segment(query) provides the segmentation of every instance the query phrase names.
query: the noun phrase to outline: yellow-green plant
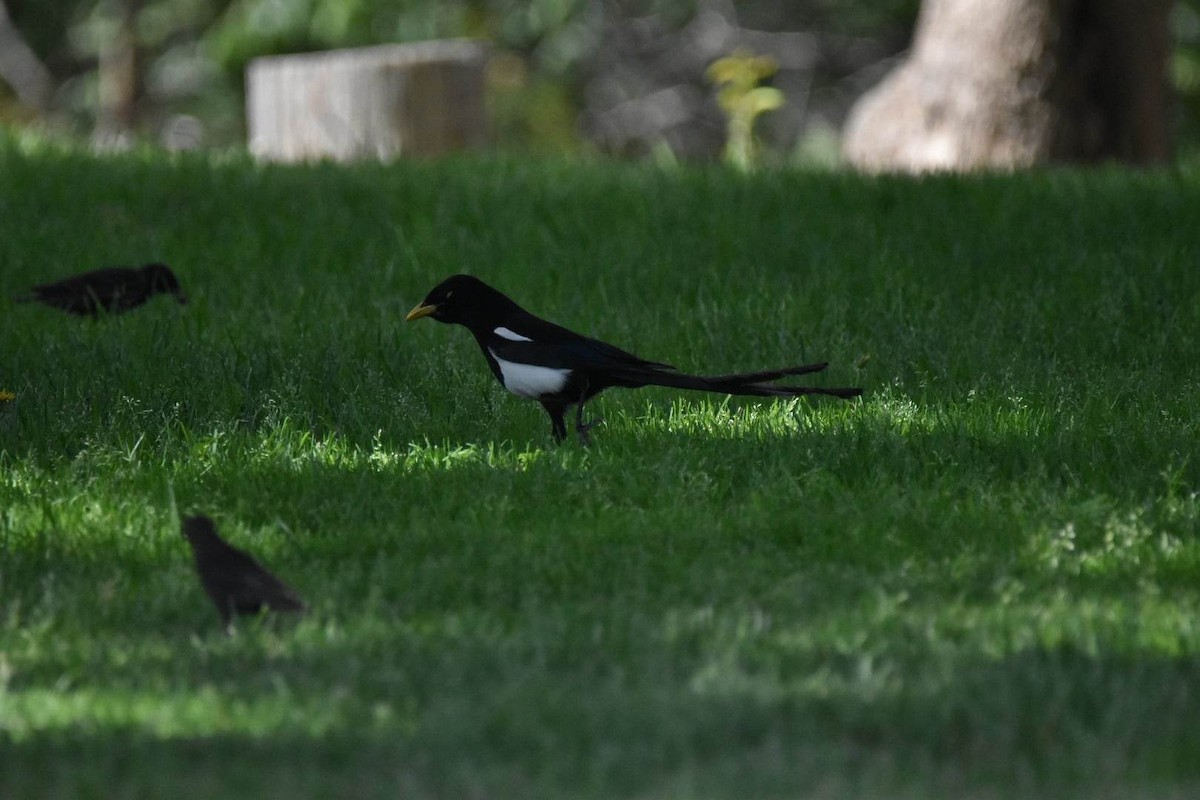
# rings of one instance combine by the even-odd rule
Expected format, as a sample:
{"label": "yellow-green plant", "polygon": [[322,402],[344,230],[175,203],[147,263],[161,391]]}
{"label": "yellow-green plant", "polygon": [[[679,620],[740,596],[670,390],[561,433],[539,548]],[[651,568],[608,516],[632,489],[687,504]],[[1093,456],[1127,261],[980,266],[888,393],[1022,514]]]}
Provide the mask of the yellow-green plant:
{"label": "yellow-green plant", "polygon": [[717,60],[710,65],[707,71],[709,79],[719,87],[717,100],[727,118],[727,138],[724,154],[726,161],[742,169],[751,169],[756,156],[753,129],[757,117],[762,113],[780,108],[785,102],[783,92],[773,87],[759,85],[762,81],[775,73],[779,66],[771,56],[756,56],[745,51],[736,51],[730,55]]}

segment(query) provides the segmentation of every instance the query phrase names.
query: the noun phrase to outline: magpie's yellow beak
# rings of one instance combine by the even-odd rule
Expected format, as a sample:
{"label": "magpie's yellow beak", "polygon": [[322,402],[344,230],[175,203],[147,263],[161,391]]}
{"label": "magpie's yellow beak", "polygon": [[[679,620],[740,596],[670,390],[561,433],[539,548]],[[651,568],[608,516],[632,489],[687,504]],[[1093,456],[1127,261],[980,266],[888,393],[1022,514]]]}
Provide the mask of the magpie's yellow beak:
{"label": "magpie's yellow beak", "polygon": [[413,321],[430,315],[436,312],[439,307],[435,304],[431,304],[425,305],[419,304],[406,315],[406,321]]}

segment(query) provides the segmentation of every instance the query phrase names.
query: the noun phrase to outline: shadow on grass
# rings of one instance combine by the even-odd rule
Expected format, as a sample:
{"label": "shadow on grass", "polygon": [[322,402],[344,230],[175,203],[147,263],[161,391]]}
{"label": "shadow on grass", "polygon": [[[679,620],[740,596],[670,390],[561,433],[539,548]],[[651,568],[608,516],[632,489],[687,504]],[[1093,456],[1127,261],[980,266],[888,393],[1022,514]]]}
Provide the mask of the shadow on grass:
{"label": "shadow on grass", "polygon": [[[253,734],[233,731],[162,733],[116,716],[66,721],[61,726],[26,732],[0,746],[0,787],[6,796],[136,795],[206,797],[242,790],[258,796],[502,796],[547,797],[652,795],[738,797],[806,794],[823,787],[839,796],[919,796],[947,792],[960,796],[1129,796],[1156,786],[1155,796],[1182,797],[1200,782],[1200,735],[1193,724],[1200,707],[1193,688],[1200,677],[1200,660],[1147,651],[1093,654],[1068,646],[989,658],[967,651],[906,665],[876,664],[893,672],[885,682],[873,681],[859,664],[844,664],[830,653],[813,652],[812,663],[788,675],[733,663],[714,673],[707,653],[673,663],[674,674],[628,671],[599,676],[577,669],[513,662],[496,671],[460,669],[458,659],[421,652],[403,668],[430,681],[425,686],[359,686],[354,704],[336,687],[308,686],[288,696],[297,707],[332,705],[337,722],[324,730],[304,733],[287,724]],[[279,685],[288,684],[287,672],[326,676],[373,654],[351,642],[282,658]],[[210,665],[213,673],[226,672],[232,686],[208,693],[218,725],[224,709],[253,699],[231,682],[244,658],[233,651]],[[184,681],[177,692],[195,691]]]}

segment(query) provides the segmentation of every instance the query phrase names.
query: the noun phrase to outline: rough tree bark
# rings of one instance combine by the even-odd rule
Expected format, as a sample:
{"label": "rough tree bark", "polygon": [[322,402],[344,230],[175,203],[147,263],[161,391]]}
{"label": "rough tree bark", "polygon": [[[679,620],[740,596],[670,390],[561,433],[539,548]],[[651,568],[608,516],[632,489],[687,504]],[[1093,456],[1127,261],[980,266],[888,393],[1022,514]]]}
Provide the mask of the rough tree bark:
{"label": "rough tree bark", "polygon": [[1167,61],[1169,0],[924,0],[910,56],[879,85],[861,98],[849,117],[843,142],[844,155],[853,166],[872,171],[969,170],[979,168],[1014,168],[1055,161],[1088,161],[1116,159],[1137,164],[1161,163],[1169,159]]}

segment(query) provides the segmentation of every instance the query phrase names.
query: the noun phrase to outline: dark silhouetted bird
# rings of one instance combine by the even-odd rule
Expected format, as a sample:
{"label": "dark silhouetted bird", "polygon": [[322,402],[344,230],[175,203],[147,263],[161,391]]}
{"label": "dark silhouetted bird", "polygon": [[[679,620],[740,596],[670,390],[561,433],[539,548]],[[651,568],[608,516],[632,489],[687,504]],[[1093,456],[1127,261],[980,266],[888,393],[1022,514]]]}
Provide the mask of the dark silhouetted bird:
{"label": "dark silhouetted bird", "polygon": [[265,609],[280,612],[305,612],[306,606],[293,590],[270,573],[245,552],[226,543],[218,534],[213,520],[203,515],[195,515],[182,520],[182,533],[191,546],[201,582],[227,627],[234,615],[254,615]]}
{"label": "dark silhouetted bird", "polygon": [[405,318],[410,321],[429,316],[441,322],[464,325],[473,334],[495,377],[513,394],[539,401],[550,417],[555,441],[566,439],[565,415],[570,406],[576,405],[575,428],[582,442],[587,443],[589,430],[597,421],[584,423],[583,404],[604,389],[615,386],[632,388],[651,385],[748,396],[790,397],[815,394],[852,398],[863,393],[860,388],[830,388],[783,386],[771,383],[783,377],[818,372],[828,365],[820,363],[766,371],[714,376],[699,376],[680,373],[668,364],[646,360],[601,341],[585,337],[528,313],[507,296],[471,275],[455,275],[438,284]]}
{"label": "dark silhouetted bird", "polygon": [[101,269],[70,277],[57,282],[35,286],[27,293],[15,298],[17,302],[38,302],[75,315],[95,317],[102,313],[121,313],[142,305],[156,294],[172,294],[181,305],[187,302],[176,276],[168,266],[160,263],[153,263],[137,268],[114,267]]}

